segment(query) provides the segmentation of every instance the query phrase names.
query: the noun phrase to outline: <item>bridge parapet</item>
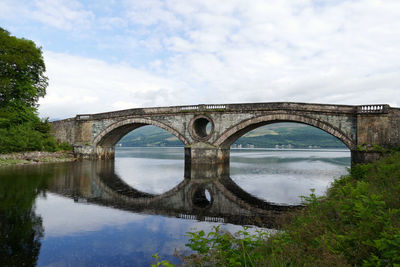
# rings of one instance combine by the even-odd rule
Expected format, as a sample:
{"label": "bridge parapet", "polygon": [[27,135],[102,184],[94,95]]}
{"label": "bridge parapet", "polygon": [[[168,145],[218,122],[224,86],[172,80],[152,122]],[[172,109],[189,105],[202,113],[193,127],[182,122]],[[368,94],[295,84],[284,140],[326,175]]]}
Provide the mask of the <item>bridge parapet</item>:
{"label": "bridge parapet", "polygon": [[191,111],[205,111],[210,110],[217,111],[215,110],[224,111],[226,110],[226,105],[224,104],[219,104],[207,105],[201,104],[203,105],[199,105],[185,106],[180,107],[180,111],[186,112]]}
{"label": "bridge parapet", "polygon": [[82,120],[88,120],[92,119],[92,115],[90,114],[78,114],[80,115],[76,115],[75,120],[79,121]]}
{"label": "bridge parapet", "polygon": [[390,106],[385,104],[380,104],[378,105],[366,105],[358,106],[357,109],[357,113],[366,114],[375,113],[373,114],[380,113],[388,113],[390,108]]}

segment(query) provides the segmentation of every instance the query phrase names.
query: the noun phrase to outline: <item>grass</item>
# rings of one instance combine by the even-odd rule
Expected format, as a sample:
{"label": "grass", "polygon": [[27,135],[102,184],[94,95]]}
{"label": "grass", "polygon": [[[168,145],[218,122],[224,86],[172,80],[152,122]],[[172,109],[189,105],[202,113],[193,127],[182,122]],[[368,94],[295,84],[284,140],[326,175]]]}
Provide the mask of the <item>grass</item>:
{"label": "grass", "polygon": [[15,153],[7,154],[3,155],[0,159],[0,167],[29,164],[44,163],[64,162],[69,161],[73,161],[75,160],[71,154],[67,151],[61,151],[57,152],[49,153],[48,154],[47,156],[35,156],[34,153],[25,152],[31,155],[25,156],[24,157],[23,153]]}
{"label": "grass", "polygon": [[23,164],[27,164],[30,162],[27,160],[11,159],[1,159],[0,157],[0,166],[5,166],[16,165]]}

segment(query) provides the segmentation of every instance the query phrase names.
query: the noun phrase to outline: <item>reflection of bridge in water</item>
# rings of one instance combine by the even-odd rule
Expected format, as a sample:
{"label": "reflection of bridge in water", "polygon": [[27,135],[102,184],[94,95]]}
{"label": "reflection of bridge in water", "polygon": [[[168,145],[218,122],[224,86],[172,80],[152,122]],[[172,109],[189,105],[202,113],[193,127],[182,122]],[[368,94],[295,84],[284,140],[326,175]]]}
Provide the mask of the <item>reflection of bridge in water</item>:
{"label": "reflection of bridge in water", "polygon": [[288,211],[296,208],[295,206],[281,205],[270,203],[255,197],[244,191],[227,176],[221,176],[216,179],[208,174],[201,178],[201,171],[191,171],[192,176],[185,179],[175,187],[164,193],[155,195],[140,191],[133,188],[122,180],[114,171],[114,161],[85,161],[67,165],[66,169],[62,169],[57,176],[51,183],[49,187],[50,192],[73,198],[76,202],[84,202],[140,213],[206,221],[230,223],[244,225],[256,225],[270,228],[276,227],[278,219]]}

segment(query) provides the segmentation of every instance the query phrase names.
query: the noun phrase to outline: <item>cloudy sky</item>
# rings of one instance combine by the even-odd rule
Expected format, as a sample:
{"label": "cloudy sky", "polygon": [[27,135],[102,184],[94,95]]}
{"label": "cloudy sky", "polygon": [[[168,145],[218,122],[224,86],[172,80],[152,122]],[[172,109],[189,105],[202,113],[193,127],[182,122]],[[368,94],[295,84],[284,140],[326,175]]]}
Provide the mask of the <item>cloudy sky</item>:
{"label": "cloudy sky", "polygon": [[12,35],[33,40],[42,47],[49,81],[46,97],[40,100],[40,116],[54,118],[65,118],[84,113],[92,113],[139,107],[164,106],[209,103],[273,102],[278,101],[347,104],[385,103],[400,107],[400,0],[392,0],[210,0],[0,0],[0,26],[10,31]]}

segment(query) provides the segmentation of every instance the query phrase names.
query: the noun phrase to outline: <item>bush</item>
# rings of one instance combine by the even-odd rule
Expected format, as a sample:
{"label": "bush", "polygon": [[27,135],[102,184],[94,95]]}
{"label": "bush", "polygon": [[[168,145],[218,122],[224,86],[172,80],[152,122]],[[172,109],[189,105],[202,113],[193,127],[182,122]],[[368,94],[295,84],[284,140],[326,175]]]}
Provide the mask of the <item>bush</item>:
{"label": "bush", "polygon": [[73,150],[73,147],[69,144],[65,142],[62,142],[62,143],[58,145],[58,149],[61,150],[65,151],[69,151]]}
{"label": "bush", "polygon": [[36,130],[34,126],[30,123],[26,123],[24,124],[14,125],[7,128],[0,129],[0,153],[20,152],[25,151],[56,151],[58,148],[56,141],[50,136],[49,132],[45,132]]}
{"label": "bush", "polygon": [[214,231],[210,232],[206,235],[204,231],[194,232],[188,232],[189,243],[185,245],[198,253],[185,258],[186,262],[191,266],[259,266],[265,259],[263,251],[265,241],[268,236],[267,232],[260,231],[256,231],[256,234],[250,234],[247,227],[233,235],[228,232],[222,230],[218,227],[214,227]]}

